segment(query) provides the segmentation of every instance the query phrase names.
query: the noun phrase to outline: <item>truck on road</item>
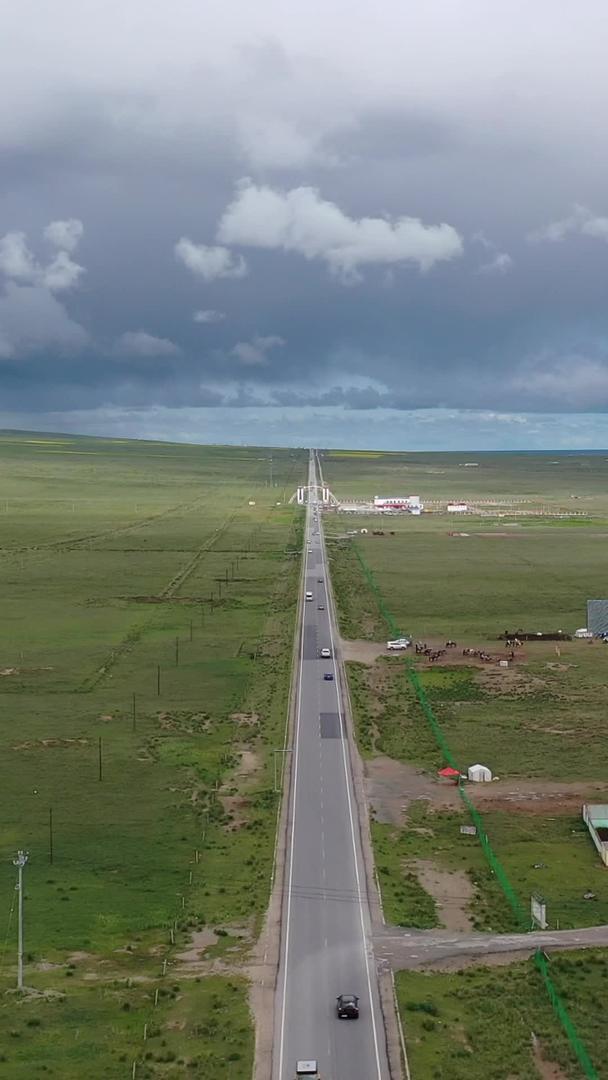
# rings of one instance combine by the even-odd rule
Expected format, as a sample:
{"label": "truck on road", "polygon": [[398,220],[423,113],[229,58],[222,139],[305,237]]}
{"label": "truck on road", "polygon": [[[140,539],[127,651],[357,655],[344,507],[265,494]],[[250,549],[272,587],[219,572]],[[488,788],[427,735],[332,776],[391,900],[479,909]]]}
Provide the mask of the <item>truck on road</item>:
{"label": "truck on road", "polygon": [[318,1071],[316,1060],[309,1059],[311,1060],[301,1060],[296,1062],[296,1067],[295,1080],[301,1077],[307,1077],[311,1080],[321,1080],[321,1077]]}

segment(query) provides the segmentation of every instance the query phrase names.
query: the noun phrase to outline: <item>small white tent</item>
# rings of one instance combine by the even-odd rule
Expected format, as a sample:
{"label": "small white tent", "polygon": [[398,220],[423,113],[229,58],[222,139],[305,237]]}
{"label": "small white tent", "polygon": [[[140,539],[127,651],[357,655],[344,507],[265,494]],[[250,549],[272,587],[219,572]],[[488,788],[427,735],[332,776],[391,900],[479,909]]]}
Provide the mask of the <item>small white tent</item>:
{"label": "small white tent", "polygon": [[474,764],[468,768],[468,780],[474,782],[487,782],[492,780],[492,774],[489,768],[481,764]]}

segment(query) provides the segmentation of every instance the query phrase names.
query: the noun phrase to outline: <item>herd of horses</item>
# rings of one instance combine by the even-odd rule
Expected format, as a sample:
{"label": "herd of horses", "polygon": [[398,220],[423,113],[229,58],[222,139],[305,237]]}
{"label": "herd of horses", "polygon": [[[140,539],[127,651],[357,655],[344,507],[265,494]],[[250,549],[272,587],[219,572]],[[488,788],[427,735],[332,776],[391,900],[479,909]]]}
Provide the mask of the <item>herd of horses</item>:
{"label": "herd of horses", "polygon": [[437,660],[444,656],[448,649],[457,647],[457,643],[453,641],[447,641],[444,648],[440,649],[433,649],[428,646],[426,642],[415,642],[415,653],[418,655],[422,655],[432,662]]}
{"label": "herd of horses", "polygon": [[[431,662],[435,662],[445,656],[448,650],[457,648],[457,642],[453,640],[447,640],[443,648],[435,649],[429,647],[427,643],[419,641],[415,643],[415,651],[416,655],[421,655],[427,658]],[[462,648],[462,657],[475,658],[486,663],[497,663],[500,658],[491,655],[483,650],[468,648]],[[516,638],[505,640],[505,647],[511,650],[509,659],[514,661],[515,657],[514,650],[522,645],[521,641]]]}
{"label": "herd of horses", "polygon": [[445,655],[448,649],[457,647],[457,643],[450,640],[445,643],[445,647],[442,649],[433,649],[428,646],[426,642],[415,642],[415,654],[424,656],[430,661],[436,661]]}

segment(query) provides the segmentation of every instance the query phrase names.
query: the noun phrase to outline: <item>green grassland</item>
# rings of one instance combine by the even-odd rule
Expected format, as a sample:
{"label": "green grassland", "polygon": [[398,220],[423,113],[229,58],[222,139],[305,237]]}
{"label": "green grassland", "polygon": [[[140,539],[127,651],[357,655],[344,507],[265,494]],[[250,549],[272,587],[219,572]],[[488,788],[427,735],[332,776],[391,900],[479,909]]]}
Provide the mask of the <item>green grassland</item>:
{"label": "green grassland", "polygon": [[[509,699],[487,700],[470,668],[432,669],[422,672],[423,686],[457,759],[465,767],[474,757],[484,761],[500,761],[506,775],[514,780],[529,776],[566,781],[577,775],[590,780],[604,780],[608,763],[598,717],[578,721],[553,712],[553,724],[569,723],[566,753],[562,740],[536,729],[529,721],[530,702],[525,695],[510,708]],[[550,927],[567,927],[608,923],[608,878],[580,816],[571,810],[531,814],[509,811],[507,801],[503,810],[483,810],[484,826],[509,878],[526,907],[532,892],[541,892],[547,900]],[[475,898],[469,909],[475,928],[499,931],[517,928],[517,923],[485,861],[478,842],[459,834],[459,826],[469,821],[464,805],[456,815],[429,811],[427,803],[414,803],[403,828],[374,823],[373,833],[387,920],[404,925],[434,926],[433,907],[424,898],[412,875],[411,861],[416,858],[431,859],[443,868],[465,870],[475,886]],[[347,664],[358,742],[365,758],[381,754],[417,765],[433,774],[444,764],[442,753],[405,677],[403,660],[382,658],[376,665]],[[538,701],[533,701],[535,720],[549,722]],[[592,903],[583,899],[586,891],[596,894]],[[595,802],[602,797],[592,791],[591,797]],[[487,714],[493,709],[491,725]]]}
{"label": "green grassland", "polygon": [[[352,453],[341,451],[324,451],[320,456],[324,478],[338,497],[344,499],[368,499],[374,496],[419,495],[423,501],[442,499],[519,499],[567,510],[599,513],[608,518],[608,454],[512,453],[473,452],[469,453]],[[477,463],[474,468],[465,463]]]}
{"label": "green grassland", "polygon": [[[253,1037],[244,981],[240,978],[211,976],[177,982],[164,980],[159,992],[159,1005],[153,1011],[150,1007],[150,988],[128,984],[126,979],[107,980],[101,985],[86,985],[73,979],[57,990],[58,977],[38,976],[36,982],[47,997],[27,997],[17,1003],[13,995],[4,1010],[12,1012],[3,1032],[0,1073],[12,1077],[47,1075],[70,1078],[131,1076],[134,1047],[139,1047],[136,1075],[174,1080],[186,1076],[212,1076],[224,1080],[250,1075],[253,1046]],[[143,1023],[147,1023],[145,1043],[143,1039]]]}
{"label": "green grassland", "polygon": [[[462,770],[477,760],[488,763],[497,776],[506,779],[534,777],[567,781],[578,778],[588,781],[603,781],[608,771],[608,747],[603,737],[603,718],[606,705],[605,664],[608,659],[601,644],[588,650],[584,644],[561,645],[563,667],[571,660],[573,666],[564,671],[547,667],[552,661],[540,661],[517,671],[517,681],[502,687],[484,681],[487,673],[465,667],[449,669],[419,667],[421,683],[455,758]],[[374,666],[348,663],[349,679],[363,754],[382,753],[434,771],[446,763],[407,678],[404,660],[381,658]]]}
{"label": "green grassland", "polygon": [[[507,529],[500,523],[467,517],[464,537],[450,535],[453,523],[440,515],[406,516],[381,520],[385,536],[362,535],[356,542],[399,629],[423,640],[455,639],[460,647],[484,648],[505,655],[498,638],[506,630],[572,632],[586,621],[586,599],[607,594],[606,553],[608,534],[603,523],[594,521],[584,529],[552,526],[539,519],[531,527]],[[475,760],[486,761],[499,776],[600,779],[606,775],[608,748],[603,735],[603,717],[608,699],[608,647],[574,641],[562,644],[527,642],[514,678],[496,679],[491,687],[481,674],[470,669],[429,670],[426,661],[417,661],[424,687],[456,758],[463,767]],[[372,670],[352,670],[353,695],[359,710],[364,752],[381,752],[431,768],[444,763],[433,739],[421,729],[422,714],[401,673],[404,665],[382,661]],[[335,540],[329,546],[344,637],[383,641],[388,630],[349,541]],[[336,516],[329,527],[336,537],[352,519]],[[331,485],[335,483],[326,461],[325,470]],[[371,526],[371,519],[361,519],[361,526]]]}
{"label": "green grassland", "polygon": [[[373,573],[398,625],[418,638],[451,634],[459,641],[465,639],[493,640],[506,629],[573,631],[586,623],[586,599],[604,596],[608,588],[605,568],[608,527],[591,519],[583,529],[572,523],[536,518],[524,527],[517,521],[507,528],[504,522],[470,516],[455,523],[445,515],[434,514],[417,517],[405,516],[382,518],[336,516],[330,523],[328,534],[342,532],[346,528],[369,528],[370,534],[357,537],[357,545]],[[346,541],[330,544],[331,551],[357,565],[355,557],[346,553]],[[366,625],[362,606],[357,636],[371,637],[376,628]],[[349,610],[347,614],[357,630],[357,610]],[[351,602],[356,603],[359,590],[353,584]],[[371,529],[383,529],[385,536],[371,536]],[[466,536],[450,535],[455,529],[466,532]]]}
{"label": "green grassland", "polygon": [[[282,744],[287,706],[301,539],[302,515],[285,504],[308,465],[306,455],[295,451],[192,446],[8,433],[0,437],[0,708],[0,781],[3,793],[0,836],[0,901],[8,931],[0,942],[0,981],[3,991],[15,984],[14,854],[19,847],[29,851],[25,892],[27,984],[41,996],[0,998],[0,1042],[10,1077],[47,1074],[78,1078],[94,1054],[96,1076],[126,1076],[138,1061],[137,1077],[180,1077],[188,1067],[218,1078],[250,1075],[253,1038],[245,985],[237,964],[257,934],[269,894],[277,804],[273,789],[272,747]],[[210,976],[209,966],[179,960],[197,931],[234,929],[241,935],[221,950],[224,971]]]}
{"label": "green grassland", "polygon": [[[389,923],[426,929],[440,924],[435,904],[416,879],[414,859],[426,859],[440,869],[465,872],[474,889],[470,903],[464,895],[460,906],[469,914],[472,929],[498,933],[526,929],[530,924],[520,925],[507,903],[496,879],[489,867],[476,837],[460,834],[460,825],[470,823],[465,809],[449,812],[430,812],[426,803],[413,803],[404,828],[373,821],[372,830],[385,917]],[[529,912],[529,899],[532,893],[540,893],[546,900],[549,929],[564,929],[608,923],[608,884],[603,867],[581,819],[567,814],[549,818],[497,811],[483,813],[484,825],[512,886],[521,900],[524,913]],[[594,894],[594,900],[584,900],[586,891]]]}
{"label": "green grassland", "polygon": [[[607,460],[600,455],[392,455],[360,459],[326,453],[323,460],[324,477],[338,497],[366,499],[375,494],[419,494],[422,499],[510,499],[569,515],[558,519],[517,515],[449,517],[438,513],[381,518],[335,515],[328,525],[333,576],[344,638],[383,642],[389,630],[377,600],[381,595],[397,629],[438,644],[452,637],[460,645],[506,655],[497,637],[507,630],[572,632],[586,623],[586,600],[607,595],[606,555],[608,503]],[[503,780],[580,781],[581,789],[608,776],[608,746],[603,734],[608,682],[608,647],[574,641],[562,644],[529,642],[515,668],[493,676],[473,666],[436,667],[410,656],[455,761],[464,769],[475,760],[487,763]],[[544,1058],[559,1063],[566,1075],[580,1076],[537,973],[529,963],[503,969],[472,969],[449,975],[398,973],[399,1008],[405,1023],[413,1075],[436,1077],[535,1077],[543,1063],[534,1054],[530,1032],[537,1034]],[[470,820],[464,806],[448,812],[422,802],[413,802],[402,826],[372,820],[372,835],[386,921],[425,929],[442,924],[439,908],[417,877],[416,862],[421,859],[443,871],[464,872],[468,881],[461,903],[475,929],[505,932],[519,926],[476,837],[460,835],[460,825]],[[503,805],[483,809],[483,826],[525,913],[532,891],[545,896],[550,927],[584,926],[608,922],[608,878],[579,815],[574,809],[532,814]],[[394,657],[347,665],[358,742],[365,759],[384,754],[434,774],[446,761],[407,676],[405,659]],[[605,953],[555,960],[550,969],[596,1064],[606,1056],[600,1019],[602,992],[608,969]],[[357,549],[372,573],[378,592],[370,587],[346,530],[369,529],[356,538]],[[592,801],[606,801],[606,796],[590,788]],[[464,470],[465,459],[480,462],[477,468]]]}
{"label": "green grassland", "polygon": [[[539,1065],[553,1063],[561,1068],[561,1075],[578,1079],[582,1074],[563,1033],[553,1016],[550,1003],[541,986],[538,973],[531,960],[504,967],[477,967],[450,973],[399,972],[396,976],[397,997],[405,1028],[412,1075],[437,1080],[509,1080],[535,1080],[540,1075],[555,1075],[550,1071],[540,1072]],[[550,973],[581,1038],[593,1049],[592,1058],[600,1076],[607,1075],[601,1067],[608,1049],[606,1030],[602,1020],[608,973],[608,959],[603,951],[590,951],[554,954],[550,966]]]}
{"label": "green grassland", "polygon": [[[421,639],[456,639],[461,646],[482,647],[505,654],[497,638],[506,628],[573,630],[585,622],[586,599],[606,593],[604,527],[600,524],[582,531],[543,525],[509,533],[501,526],[468,517],[465,537],[450,536],[447,519],[433,516],[382,519],[385,536],[362,535],[356,542],[398,627]],[[463,771],[474,761],[486,762],[503,779],[604,781],[608,772],[608,745],[603,736],[608,677],[608,647],[576,641],[559,644],[533,642],[526,644],[522,662],[513,671],[490,678],[485,671],[466,666],[436,668],[414,657],[425,693],[455,759]],[[548,893],[551,925],[582,925],[605,920],[608,891],[604,869],[579,819],[558,813],[553,820],[522,814],[484,813],[486,829],[509,877],[526,903],[532,890]],[[433,774],[447,762],[407,679],[403,658],[380,658],[374,665],[348,664],[349,680],[360,747],[364,756],[384,755],[419,766]],[[374,593],[367,584],[351,542],[337,541],[329,545],[344,637],[382,640],[388,633]],[[479,926],[513,927],[513,917],[484,868],[481,852],[460,842],[456,847],[480,891],[472,912]],[[418,896],[412,905],[403,896],[401,905],[388,904],[401,923],[424,907]],[[415,844],[444,863],[449,849],[437,839],[422,846],[418,836]],[[404,868],[393,859],[392,891],[402,892]],[[599,906],[581,899],[586,890],[596,893]],[[559,866],[569,867],[568,888],[560,880]],[[332,520],[332,533],[340,535],[341,518]],[[540,873],[532,870],[535,863],[546,864]],[[439,819],[432,827],[442,835]],[[592,801],[603,801],[595,791]]]}

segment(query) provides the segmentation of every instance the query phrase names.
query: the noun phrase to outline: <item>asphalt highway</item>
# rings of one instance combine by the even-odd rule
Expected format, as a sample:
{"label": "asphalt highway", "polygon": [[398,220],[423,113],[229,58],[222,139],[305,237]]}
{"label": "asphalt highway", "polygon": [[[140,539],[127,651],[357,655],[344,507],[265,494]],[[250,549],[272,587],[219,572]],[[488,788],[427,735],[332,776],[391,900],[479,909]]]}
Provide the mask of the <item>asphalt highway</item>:
{"label": "asphalt highway", "polygon": [[[303,601],[299,665],[292,751],[293,756],[282,921],[282,943],[275,1011],[275,1044],[273,1080],[294,1080],[297,1059],[317,1059],[322,1080],[387,1080],[389,1075],[371,939],[371,927],[345,723],[338,646],[321,519],[314,502],[307,508],[304,589],[314,595],[312,601]],[[343,992],[360,997],[359,1020],[337,1020],[336,997]],[[316,483],[316,463],[311,454],[309,483]],[[323,647],[331,650],[331,659],[320,659]]]}

